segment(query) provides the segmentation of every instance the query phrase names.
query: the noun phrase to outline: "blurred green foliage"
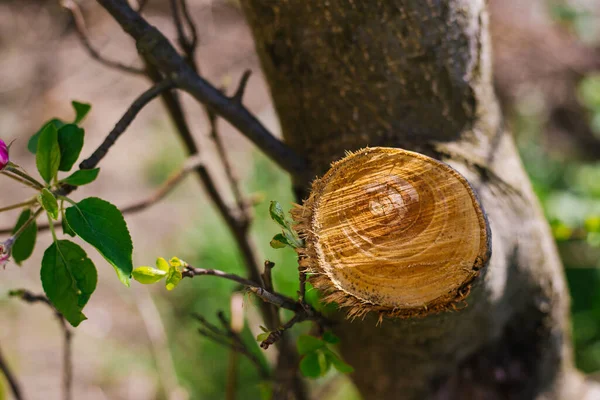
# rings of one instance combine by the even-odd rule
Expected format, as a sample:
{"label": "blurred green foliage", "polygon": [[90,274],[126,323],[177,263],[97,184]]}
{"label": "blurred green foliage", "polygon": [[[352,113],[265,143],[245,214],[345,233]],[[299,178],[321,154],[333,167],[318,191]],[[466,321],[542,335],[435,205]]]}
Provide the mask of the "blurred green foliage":
{"label": "blurred green foliage", "polygon": [[[564,266],[572,300],[572,322],[576,361],[579,368],[588,373],[600,370],[600,154],[596,162],[582,162],[571,154],[567,155],[548,144],[549,139],[543,135],[544,114],[526,101],[516,107],[512,120],[514,133],[526,169],[552,228]],[[579,99],[589,112],[589,122],[594,129],[598,129],[595,124],[600,124],[600,76],[590,76],[582,79],[578,89]]]}

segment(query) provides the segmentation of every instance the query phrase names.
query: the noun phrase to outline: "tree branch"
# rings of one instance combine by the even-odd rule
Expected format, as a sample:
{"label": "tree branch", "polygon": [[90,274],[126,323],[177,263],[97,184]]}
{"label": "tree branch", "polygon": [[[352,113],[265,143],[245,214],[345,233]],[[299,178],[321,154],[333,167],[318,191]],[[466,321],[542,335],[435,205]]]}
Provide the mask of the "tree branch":
{"label": "tree branch", "polygon": [[152,100],[165,91],[174,87],[174,81],[167,79],[155,85],[142,94],[134,101],[103,142],[90,157],[83,161],[79,166],[80,169],[90,169],[95,168],[120,136],[127,128],[135,118],[140,111]]}
{"label": "tree branch", "polygon": [[234,274],[230,274],[219,270],[199,268],[195,268],[190,266],[183,271],[183,277],[191,278],[198,276],[215,276],[236,282],[242,284],[247,289],[252,292],[265,302],[293,311],[299,311],[299,303],[288,297],[278,293],[267,291],[265,288],[253,281]]}
{"label": "tree branch", "polygon": [[4,375],[9,385],[14,396],[15,400],[24,400],[25,398],[22,392],[20,384],[8,365],[7,361],[4,359],[3,354],[0,348],[0,370]]}
{"label": "tree branch", "polygon": [[97,0],[101,5],[110,13],[126,32],[136,40],[138,51],[144,56],[165,75],[173,78],[178,87],[186,91],[199,101],[205,104],[234,126],[256,145],[281,167],[297,178],[305,181],[309,180],[307,165],[305,160],[300,157],[264,127],[243,105],[233,101],[198,75],[194,71],[176,51],[162,33],[152,26],[123,0]]}
{"label": "tree branch", "polygon": [[249,350],[239,334],[231,329],[227,320],[222,311],[219,310],[218,317],[223,327],[223,330],[207,321],[204,317],[198,314],[194,314],[194,317],[204,326],[198,330],[200,334],[245,356],[255,365],[262,379],[270,379],[270,372],[255,354]]}
{"label": "tree branch", "polygon": [[84,47],[92,58],[96,60],[100,63],[108,67],[120,70],[124,72],[135,74],[144,74],[145,70],[136,67],[128,66],[117,61],[110,60],[101,55],[93,46],[89,38],[86,23],[80,8],[76,2],[72,0],[61,0],[60,5],[71,13],[73,19],[75,24],[77,34]]}

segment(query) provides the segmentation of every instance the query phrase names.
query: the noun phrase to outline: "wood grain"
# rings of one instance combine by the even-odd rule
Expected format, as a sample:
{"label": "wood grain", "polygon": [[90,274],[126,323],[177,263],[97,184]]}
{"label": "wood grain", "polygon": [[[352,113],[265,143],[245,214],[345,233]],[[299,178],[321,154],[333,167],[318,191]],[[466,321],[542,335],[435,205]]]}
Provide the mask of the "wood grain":
{"label": "wood grain", "polygon": [[444,163],[417,153],[395,148],[365,148],[334,163],[324,177],[314,183],[311,198],[293,215],[300,221],[299,230],[306,241],[306,248],[300,251],[304,257],[303,264],[311,274],[311,282],[317,287],[328,292],[328,300],[350,307],[349,316],[361,315],[369,311],[377,311],[385,315],[398,316],[422,315],[446,309],[467,296],[471,282],[489,260],[490,237],[484,213],[473,190],[464,177]]}

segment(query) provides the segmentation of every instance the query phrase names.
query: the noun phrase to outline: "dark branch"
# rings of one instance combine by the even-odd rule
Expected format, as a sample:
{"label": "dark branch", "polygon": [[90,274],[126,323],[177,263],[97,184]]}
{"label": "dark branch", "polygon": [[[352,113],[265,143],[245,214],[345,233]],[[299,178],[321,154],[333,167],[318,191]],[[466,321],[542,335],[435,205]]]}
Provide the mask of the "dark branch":
{"label": "dark branch", "polygon": [[178,87],[188,92],[199,101],[209,107],[234,126],[256,145],[281,167],[297,178],[307,182],[310,178],[306,161],[269,132],[244,106],[233,101],[195,73],[193,69],[176,51],[162,33],[152,26],[123,0],[97,0],[101,5],[110,13],[126,32],[136,40],[138,51],[144,56],[166,76],[173,77]]}
{"label": "dark branch", "polygon": [[288,297],[278,293],[269,292],[254,281],[244,278],[234,274],[229,274],[219,270],[198,268],[194,268],[190,266],[183,271],[183,277],[207,276],[215,276],[233,281],[242,284],[247,289],[256,295],[265,302],[293,311],[297,311],[299,308],[299,303]]}
{"label": "dark branch", "polygon": [[301,322],[309,318],[305,313],[297,313],[285,324],[281,327],[271,332],[265,340],[261,342],[260,347],[266,350],[273,344],[277,342],[282,336],[285,332],[297,323]]}
{"label": "dark branch", "polygon": [[[186,1],[184,0],[170,0],[171,11],[177,32],[178,41],[186,56],[186,61],[197,73],[198,71],[195,61],[195,54],[197,43],[197,33],[196,28],[189,14]],[[191,33],[191,38],[188,40],[183,22],[180,15],[183,14],[187,25]]]}
{"label": "dark branch", "polygon": [[0,370],[5,377],[10,387],[15,400],[24,400],[25,398],[21,389],[21,387],[16,377],[12,372],[7,362],[4,357],[1,348],[0,350]]}
{"label": "dark branch", "polygon": [[234,101],[241,104],[243,99],[244,94],[250,77],[252,73],[251,70],[246,70],[240,80],[240,82],[236,91],[232,98]]}
{"label": "dark branch", "polygon": [[90,157],[82,162],[79,166],[80,169],[90,169],[95,168],[120,136],[132,122],[138,114],[148,103],[166,90],[170,90],[174,85],[173,81],[167,79],[150,88],[136,99],[115,126],[103,142]]}
{"label": "dark branch", "polygon": [[144,74],[144,70],[139,68],[134,67],[123,64],[117,61],[110,60],[101,55],[93,46],[89,38],[85,21],[80,8],[76,2],[72,0],[61,0],[61,6],[66,9],[69,10],[73,18],[78,36],[91,57],[100,63],[111,68],[114,68],[128,73],[139,74]]}
{"label": "dark branch", "polygon": [[73,375],[72,360],[72,332],[63,316],[52,304],[46,296],[42,295],[37,295],[25,289],[21,289],[17,290],[9,291],[9,296],[19,298],[28,303],[42,303],[49,307],[53,312],[63,332],[63,394],[65,400],[72,400],[72,379]]}
{"label": "dark branch", "polygon": [[194,313],[194,317],[202,324],[204,328],[199,328],[198,332],[202,335],[247,357],[256,367],[262,379],[270,379],[270,372],[266,367],[254,353],[248,349],[248,347],[244,342],[239,334],[231,329],[229,323],[222,312],[218,312],[218,317],[223,327],[223,330],[212,324],[200,315]]}

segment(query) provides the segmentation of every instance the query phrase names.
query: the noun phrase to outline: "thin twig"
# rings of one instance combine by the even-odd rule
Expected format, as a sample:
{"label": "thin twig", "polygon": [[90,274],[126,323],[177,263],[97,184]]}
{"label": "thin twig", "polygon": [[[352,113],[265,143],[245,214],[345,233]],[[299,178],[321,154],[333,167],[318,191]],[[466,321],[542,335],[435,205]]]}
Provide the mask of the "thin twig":
{"label": "thin twig", "polygon": [[[168,178],[154,193],[143,199],[132,204],[120,208],[122,214],[130,214],[142,211],[152,206],[160,201],[172,191],[176,188],[179,183],[191,172],[197,168],[202,164],[202,160],[198,157],[190,157],[185,163],[183,167]],[[37,225],[37,231],[40,232],[47,231],[50,227],[48,223]],[[14,228],[12,227],[8,227],[0,229],[0,234],[11,234]],[[55,228],[60,226],[61,222],[52,223]]]}
{"label": "thin twig", "polygon": [[21,289],[17,290],[9,291],[9,296],[17,297],[28,303],[41,303],[47,305],[53,312],[63,332],[63,380],[62,384],[63,388],[63,398],[66,400],[72,400],[72,378],[73,374],[72,363],[72,336],[73,334],[62,314],[55,308],[46,296],[42,295],[37,295],[25,289]]}
{"label": "thin twig", "polygon": [[0,212],[2,212],[25,207],[30,206],[36,203],[37,199],[35,197],[34,199],[19,203],[4,207],[0,208]]}
{"label": "thin twig", "polygon": [[98,52],[91,43],[88,33],[84,17],[78,4],[72,0],[61,0],[60,3],[62,7],[68,10],[73,18],[78,36],[84,47],[92,58],[96,60],[100,63],[111,68],[114,68],[129,73],[141,75],[146,72],[142,69],[126,65],[119,62],[107,59]]}
{"label": "thin twig", "polygon": [[262,274],[263,281],[265,289],[271,291],[275,290],[274,289],[272,277],[272,270],[275,266],[275,263],[272,262],[268,260],[265,260],[264,265],[264,270]]}
{"label": "thin twig", "polygon": [[210,135],[214,142],[228,181],[236,202],[240,215],[244,222],[248,225],[251,223],[251,219],[250,210],[248,202],[244,197],[240,188],[239,181],[233,170],[232,166],[226,153],[224,145],[218,130],[216,115],[206,108],[206,110],[211,128],[210,131]]}
{"label": "thin twig", "polygon": [[245,92],[249,79],[251,76],[252,71],[250,70],[246,70],[243,74],[237,89],[233,96],[232,95],[232,100],[233,100],[238,103],[242,103]]}
{"label": "thin twig", "polygon": [[230,274],[219,270],[212,269],[196,268],[189,266],[183,272],[183,277],[210,276],[215,276],[233,281],[243,285],[263,301],[273,304],[279,307],[294,311],[298,311],[298,303],[292,299],[288,297],[278,293],[269,292],[254,281],[244,278],[234,274]]}
{"label": "thin twig", "polygon": [[281,327],[271,332],[267,338],[261,342],[260,347],[266,350],[273,344],[277,342],[282,336],[285,332],[297,323],[307,320],[308,318],[307,314],[303,313],[296,313],[288,322]]}
{"label": "thin twig", "polygon": [[132,122],[141,110],[151,101],[165,91],[174,87],[173,80],[167,79],[156,84],[143,93],[134,101],[103,142],[90,157],[83,161],[79,166],[80,169],[93,169],[99,163],[116,141]]}
{"label": "thin twig", "polygon": [[126,32],[136,40],[138,51],[144,56],[166,76],[173,77],[178,87],[188,92],[200,102],[205,104],[234,126],[254,143],[273,160],[285,170],[301,181],[307,181],[311,178],[306,161],[272,134],[241,104],[235,102],[195,73],[193,69],[177,52],[162,33],[152,26],[141,16],[124,0],[97,0],[101,5],[110,13]]}
{"label": "thin twig", "polygon": [[205,327],[198,330],[200,334],[241,354],[248,358],[256,367],[260,374],[262,379],[269,379],[270,373],[266,367],[252,351],[250,351],[239,335],[229,329],[227,322],[223,325],[224,317],[223,312],[219,312],[219,318],[225,329],[221,330],[216,326],[207,321],[204,317],[198,314],[194,314],[194,317]]}
{"label": "thin twig", "polygon": [[24,400],[25,398],[21,389],[21,386],[16,377],[10,368],[7,362],[4,357],[1,348],[0,351],[0,370],[3,374],[10,387],[13,394],[15,400]]}

